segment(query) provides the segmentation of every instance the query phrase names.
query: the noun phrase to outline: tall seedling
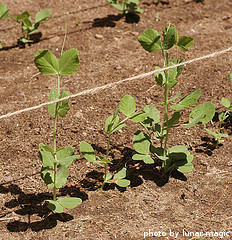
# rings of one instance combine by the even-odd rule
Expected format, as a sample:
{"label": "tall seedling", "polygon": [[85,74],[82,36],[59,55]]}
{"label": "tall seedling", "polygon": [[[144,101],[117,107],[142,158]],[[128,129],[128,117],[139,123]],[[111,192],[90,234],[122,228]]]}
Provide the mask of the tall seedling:
{"label": "tall seedling", "polygon": [[[40,157],[43,163],[41,170],[41,176],[47,186],[53,188],[53,200],[47,200],[48,204],[48,208],[55,212],[60,213],[64,211],[63,207],[70,209],[74,208],[83,201],[79,198],[72,197],[62,198],[57,198],[56,196],[57,188],[61,188],[64,184],[65,186],[69,173],[68,166],[70,166],[74,160],[80,156],[78,155],[74,155],[74,149],[70,146],[57,149],[56,145],[56,133],[57,123],[58,117],[64,117],[68,113],[69,109],[69,99],[56,103],[48,105],[48,111],[51,116],[54,117],[53,143],[53,147],[48,146],[44,143],[40,143],[39,147],[39,151]],[[64,87],[61,91],[60,83],[60,79],[61,75],[71,75],[77,71],[79,63],[78,53],[77,49],[74,48],[67,51],[62,54],[59,60],[48,50],[38,50],[35,56],[34,60],[35,64],[41,73],[48,75],[57,75],[57,89],[51,89],[48,100],[51,101],[65,97],[70,95],[70,92],[65,90]]]}
{"label": "tall seedling", "polygon": [[[126,122],[128,119],[134,122],[138,123],[144,121],[148,115],[148,114],[142,111],[136,111],[136,105],[135,101],[133,97],[129,95],[125,95],[120,101],[119,106],[115,111],[113,115],[110,116],[106,119],[104,128],[106,133],[108,134],[107,146],[106,155],[105,157],[100,156],[94,152],[94,150],[90,144],[84,141],[80,142],[80,150],[85,159],[90,162],[95,163],[99,165],[104,168],[103,182],[101,188],[103,189],[106,183],[110,184],[114,183],[120,187],[126,187],[131,184],[129,180],[125,179],[127,175],[127,170],[125,166],[117,171],[113,177],[108,171],[108,164],[112,164],[109,158],[110,142],[112,134],[126,126]],[[122,121],[119,121],[119,111],[126,116]]]}
{"label": "tall seedling", "polygon": [[[190,108],[191,105],[195,105],[201,93],[200,89],[197,90],[181,98],[182,99],[177,103],[174,102],[180,97],[181,93],[177,93],[174,97],[169,98],[170,89],[174,88],[177,83],[177,79],[182,72],[184,66],[179,66],[157,74],[155,75],[155,79],[158,85],[164,88],[164,100],[161,104],[163,105],[163,118],[161,123],[160,112],[152,105],[145,106],[143,110],[149,114],[148,118],[140,124],[151,133],[147,134],[141,131],[137,131],[134,135],[134,148],[137,153],[133,157],[134,160],[142,160],[148,164],[153,164],[157,158],[162,161],[162,166],[165,172],[169,172],[176,168],[180,172],[184,173],[192,171],[193,167],[192,162],[193,156],[184,145],[178,145],[168,148],[168,141],[171,129],[180,126],[179,121],[181,116],[180,111],[185,108]],[[138,39],[144,49],[149,52],[161,51],[163,62],[163,67],[168,67],[183,62],[184,60],[178,58],[178,50],[188,51],[189,47],[193,45],[194,41],[191,37],[183,36],[179,37],[176,28],[169,23],[163,30],[162,38],[157,30],[151,29],[145,30],[142,35],[139,36]],[[205,123],[211,120],[214,115],[215,110],[214,105],[210,102],[197,106],[196,112],[192,111],[189,118],[189,124],[182,125],[183,127],[188,128],[194,126],[198,123],[201,122]],[[153,146],[152,140],[154,137],[160,141],[160,146],[158,147]],[[176,48],[174,58],[170,58],[170,49],[174,48]],[[156,69],[160,69],[158,66]]]}

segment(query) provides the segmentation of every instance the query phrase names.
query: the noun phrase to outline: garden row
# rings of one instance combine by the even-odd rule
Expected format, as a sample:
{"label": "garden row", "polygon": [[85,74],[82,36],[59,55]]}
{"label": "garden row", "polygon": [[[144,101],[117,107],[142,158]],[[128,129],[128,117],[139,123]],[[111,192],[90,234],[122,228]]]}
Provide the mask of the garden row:
{"label": "garden row", "polygon": [[[113,114],[106,119],[104,130],[108,134],[106,156],[96,154],[92,146],[83,140],[80,144],[80,151],[85,159],[104,168],[102,183],[100,187],[102,190],[106,184],[115,184],[124,188],[130,185],[130,181],[127,178],[127,168],[126,164],[113,175],[109,173],[108,165],[112,164],[109,158],[111,135],[117,131],[127,126],[127,122],[130,121],[143,127],[143,131],[139,130],[134,133],[133,140],[133,146],[136,153],[133,155],[132,159],[138,161],[142,161],[146,164],[153,164],[156,166],[161,166],[165,174],[169,174],[173,171],[178,171],[182,173],[192,172],[193,168],[193,155],[189,152],[187,147],[182,145],[178,145],[168,148],[168,139],[173,131],[169,131],[178,127],[189,128],[198,126],[202,127],[215,138],[216,146],[225,139],[228,135],[221,132],[223,123],[232,113],[232,106],[230,100],[226,98],[221,98],[221,104],[227,109],[218,115],[219,122],[219,129],[215,132],[205,127],[215,116],[215,106],[211,101],[196,105],[201,93],[200,88],[182,98],[179,91],[174,97],[170,98],[170,90],[174,88],[178,82],[177,80],[183,70],[184,60],[179,58],[178,51],[188,51],[190,47],[194,44],[193,38],[186,36],[178,36],[177,28],[168,22],[161,35],[155,29],[147,29],[137,38],[144,49],[149,52],[153,52],[160,51],[163,62],[163,67],[170,67],[165,71],[161,71],[155,75],[156,84],[163,88],[163,102],[159,104],[163,106],[163,111],[161,112],[153,105],[147,105],[138,111],[134,98],[130,95],[126,95],[121,99],[118,107]],[[65,117],[69,110],[69,98],[49,105],[48,110],[49,114],[54,118],[53,137],[53,146],[51,147],[43,143],[39,144],[39,152],[43,165],[41,169],[41,176],[47,186],[53,189],[53,200],[47,200],[48,208],[55,212],[60,213],[64,212],[64,207],[71,209],[80,204],[82,200],[76,197],[56,198],[57,189],[65,185],[69,174],[68,168],[79,155],[74,155],[74,149],[70,146],[57,149],[56,145],[57,123],[59,117]],[[73,48],[65,52],[61,51],[61,55],[59,61],[50,50],[39,50],[35,55],[34,62],[41,73],[45,75],[57,75],[57,89],[51,89],[48,100],[52,101],[69,96],[70,92],[60,88],[62,75],[72,75],[77,71],[79,64],[79,55],[78,50]],[[35,19],[35,23],[31,23],[30,13],[26,11],[15,18],[10,18],[22,25],[23,37],[19,38],[20,42],[27,43],[31,41],[30,36],[38,29],[40,22],[46,20],[50,17],[51,11],[46,9],[37,13]],[[109,1],[125,14],[129,13],[131,8],[135,12],[143,12],[137,7],[139,2],[135,0],[127,1],[127,5],[121,5],[116,1]],[[181,112],[183,109],[189,109],[189,122],[185,124],[180,124]],[[0,17],[3,19],[10,16],[9,11],[5,5],[0,4]],[[153,144],[158,140],[160,144]],[[155,69],[161,69],[159,66]],[[124,118],[120,119],[123,114]]]}

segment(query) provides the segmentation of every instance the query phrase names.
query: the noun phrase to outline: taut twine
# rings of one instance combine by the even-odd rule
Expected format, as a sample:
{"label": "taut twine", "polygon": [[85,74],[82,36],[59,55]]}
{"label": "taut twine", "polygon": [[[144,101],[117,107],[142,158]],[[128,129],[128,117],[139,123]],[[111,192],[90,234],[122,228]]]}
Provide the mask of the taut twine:
{"label": "taut twine", "polygon": [[21,113],[41,108],[45,106],[63,101],[72,98],[76,98],[74,97],[90,94],[94,94],[105,89],[113,87],[122,84],[122,83],[131,81],[137,79],[141,79],[149,76],[153,74],[159,73],[165,71],[181,66],[189,64],[194,62],[199,61],[210,58],[213,58],[223,54],[232,50],[232,46],[228,48],[220,51],[219,51],[200,57],[196,58],[177,64],[148,72],[148,73],[141,74],[133,77],[123,79],[116,82],[106,84],[106,85],[101,86],[85,90],[68,96],[63,98],[48,102],[47,102],[34,106],[23,109],[10,113],[3,115],[0,116],[0,119],[11,117],[11,116],[20,114]]}

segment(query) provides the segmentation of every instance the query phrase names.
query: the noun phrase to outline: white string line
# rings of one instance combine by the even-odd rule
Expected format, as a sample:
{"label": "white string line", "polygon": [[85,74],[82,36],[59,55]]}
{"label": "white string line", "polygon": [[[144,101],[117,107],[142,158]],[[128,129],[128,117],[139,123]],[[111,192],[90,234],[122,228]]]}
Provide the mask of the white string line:
{"label": "white string line", "polygon": [[41,108],[45,106],[63,101],[71,98],[75,98],[75,97],[89,94],[93,94],[103,90],[109,88],[116,86],[125,82],[128,82],[137,79],[141,79],[157,73],[158,73],[181,66],[189,64],[198,61],[210,58],[214,58],[215,57],[223,54],[232,50],[232,46],[228,48],[220,51],[219,51],[206,55],[186,61],[181,63],[155,70],[142,74],[132,77],[120,80],[116,82],[106,84],[106,85],[101,86],[85,90],[68,96],[63,98],[48,102],[47,102],[34,106],[23,109],[10,113],[3,115],[0,116],[0,119],[6,118],[25,112]]}

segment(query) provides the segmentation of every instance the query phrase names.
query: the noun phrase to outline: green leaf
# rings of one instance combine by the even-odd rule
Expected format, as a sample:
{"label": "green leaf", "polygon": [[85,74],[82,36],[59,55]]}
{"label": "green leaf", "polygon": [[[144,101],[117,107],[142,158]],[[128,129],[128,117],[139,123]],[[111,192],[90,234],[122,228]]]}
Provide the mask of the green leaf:
{"label": "green leaf", "polygon": [[203,124],[205,124],[211,121],[213,118],[215,114],[215,106],[214,104],[210,102],[205,102],[207,103],[200,104],[193,108],[190,113],[189,118],[189,122],[191,123],[195,121],[201,117],[202,116],[203,116],[199,122]]}
{"label": "green leaf", "polygon": [[[164,72],[159,72],[161,73],[156,73],[155,75],[155,79],[158,85],[163,86],[165,84],[166,78],[166,77]],[[157,66],[156,65],[155,70],[157,70],[161,69],[161,68]]]}
{"label": "green leaf", "polygon": [[167,50],[171,48],[176,44],[177,40],[177,32],[175,27],[166,27],[164,31],[163,37],[164,37],[162,48],[165,50]]}
{"label": "green leaf", "polygon": [[221,103],[224,107],[229,108],[230,108],[231,104],[230,100],[228,98],[224,98],[224,96],[221,100]]}
{"label": "green leaf", "polygon": [[45,183],[48,187],[53,188],[54,186],[54,171],[51,170],[49,166],[45,166],[43,165],[41,169],[41,178],[43,179]]}
{"label": "green leaf", "polygon": [[187,106],[193,105],[196,104],[196,103],[200,96],[201,92],[201,90],[199,89],[183,97],[178,104],[175,104],[171,106],[171,108],[178,111],[181,110]]}
{"label": "green leaf", "polygon": [[48,19],[49,19],[49,18],[51,14],[51,10],[49,9],[45,9],[40,11],[36,14],[35,19],[35,23],[41,23],[39,22],[44,21]]}
{"label": "green leaf", "polygon": [[55,55],[52,54],[51,51],[47,50],[38,50],[36,54],[35,55],[34,61],[36,66],[39,70],[42,73],[46,75],[55,75],[59,73],[59,63]]}
{"label": "green leaf", "polygon": [[157,51],[161,49],[161,41],[159,33],[155,30],[150,28],[148,29],[146,29],[138,38],[138,40],[142,46],[146,51],[151,52]]}
{"label": "green leaf", "polygon": [[[48,101],[53,101],[59,98],[59,96],[58,92],[54,89],[52,88],[50,91]],[[55,117],[56,109],[56,107],[58,103],[56,103],[48,105],[48,110],[49,114],[53,117]]]}
{"label": "green leaf", "polygon": [[164,126],[168,126],[168,128],[171,128],[175,125],[179,123],[180,115],[181,117],[180,112],[174,112],[171,118],[167,120],[169,121],[165,122]]}
{"label": "green leaf", "polygon": [[24,20],[24,24],[25,24],[27,29],[31,28],[32,27],[32,23],[30,19],[31,18],[27,18]]}
{"label": "green leaf", "polygon": [[124,7],[123,9],[123,5],[122,5],[117,1],[119,0],[108,0],[106,1],[112,5],[112,6],[121,11],[123,11]]}
{"label": "green leaf", "polygon": [[113,164],[108,160],[109,159],[103,158],[101,156],[100,161],[106,164]]}
{"label": "green leaf", "polygon": [[112,177],[112,175],[108,173],[107,175],[106,173],[106,179],[104,174],[104,178],[103,176],[104,180],[105,181],[109,181]]}
{"label": "green leaf", "polygon": [[72,209],[76,207],[77,206],[82,203],[82,199],[74,197],[68,197],[64,198],[59,198],[57,201],[61,206],[66,208],[68,209]]}
{"label": "green leaf", "polygon": [[0,18],[4,20],[5,18],[9,17],[9,10],[6,5],[2,4],[0,4]]}
{"label": "green leaf", "polygon": [[59,213],[63,213],[64,211],[64,210],[62,206],[58,201],[50,200],[46,200],[47,203],[48,201],[48,208],[54,212]]}
{"label": "green leaf", "polygon": [[151,145],[150,141],[150,137],[146,134],[142,133],[144,132],[138,131],[134,134],[133,141],[133,146],[136,152],[137,152],[144,155],[148,155],[150,151],[150,145]]}
{"label": "green leaf", "polygon": [[181,92],[178,92],[175,96],[168,100],[168,103],[170,103],[177,99],[177,97],[178,99],[181,94]]}
{"label": "green leaf", "polygon": [[111,134],[121,129],[127,125],[124,123],[119,123],[111,132]]}
{"label": "green leaf", "polygon": [[71,75],[77,71],[79,63],[79,57],[78,59],[79,52],[74,48],[71,49],[63,53],[60,58],[59,63],[59,71],[60,75]]}
{"label": "green leaf", "polygon": [[149,114],[145,112],[138,112],[140,113],[136,113],[132,115],[129,119],[132,120],[132,121],[137,123],[142,122],[147,118]]}
{"label": "green leaf", "polygon": [[2,49],[3,48],[1,44],[0,45],[0,49]]}
{"label": "green leaf", "polygon": [[[181,74],[184,68],[184,65],[180,65],[182,66],[178,66],[177,69],[177,73],[176,78],[178,78]],[[184,62],[184,59],[177,59],[176,57],[174,58],[170,61],[174,64],[178,64]]]}
{"label": "green leaf", "polygon": [[127,173],[127,169],[124,167],[119,170],[117,172],[114,176],[113,179],[122,179],[126,177]]}
{"label": "green leaf", "polygon": [[120,100],[119,107],[120,111],[128,117],[132,116],[132,115],[136,110],[136,104],[134,98],[130,95],[126,95]]}
{"label": "green leaf", "polygon": [[143,125],[144,127],[149,128],[156,124],[157,123],[159,123],[160,119],[160,112],[152,105],[146,105],[143,109],[144,112],[149,114],[148,115],[147,118],[144,120]]}
{"label": "green leaf", "polygon": [[80,157],[80,155],[74,155],[74,151],[72,147],[70,146],[67,147],[58,149],[56,153],[57,157],[57,160],[60,165],[65,165],[67,167],[71,165],[74,160]]}
{"label": "green leaf", "polygon": [[193,171],[193,164],[191,162],[187,162],[183,161],[184,162],[180,161],[177,161],[174,165],[177,170],[182,173],[188,173]]}
{"label": "green leaf", "polygon": [[230,135],[227,134],[224,134],[220,132],[215,132],[209,129],[205,128],[205,130],[217,140],[220,140],[222,138],[226,138]]}
{"label": "green leaf", "polygon": [[229,80],[232,81],[232,72],[229,77]]}
{"label": "green leaf", "polygon": [[188,51],[188,48],[192,46],[194,43],[194,42],[193,38],[185,36],[181,36],[179,39],[178,44],[177,42],[177,47],[184,51]]}
{"label": "green leaf", "polygon": [[30,17],[30,13],[27,11],[24,12],[13,19],[16,21],[17,21],[28,18]]}
{"label": "green leaf", "polygon": [[139,160],[140,161],[141,160],[145,162],[143,163],[149,164],[153,164],[154,162],[154,161],[150,155],[136,154],[135,153],[132,157],[133,160]]}
{"label": "green leaf", "polygon": [[116,184],[120,187],[126,187],[130,185],[130,181],[126,179],[119,179]]}
{"label": "green leaf", "polygon": [[[70,108],[69,105],[69,99],[65,100],[64,100],[60,102],[58,102],[58,114],[60,117],[64,117],[68,112]],[[70,92],[69,91],[65,91],[63,88],[62,90],[59,98],[63,98],[69,96],[70,96]]]}
{"label": "green leaf", "polygon": [[56,175],[56,179],[55,186],[58,188],[60,188],[65,185],[69,174],[68,168],[66,166],[62,165],[61,166],[59,170]]}
{"label": "green leaf", "polygon": [[95,162],[96,160],[96,156],[94,150],[91,145],[84,141],[83,140],[80,144],[80,150],[85,159],[91,162]]}
{"label": "green leaf", "polygon": [[50,151],[46,151],[44,147],[47,146],[45,147],[49,147],[43,143],[40,143],[39,146],[39,152],[40,158],[45,166],[53,167],[54,166],[55,160],[53,156]]}
{"label": "green leaf", "polygon": [[188,129],[197,125],[200,121],[205,115],[203,114],[201,115],[199,115],[201,116],[194,121],[187,124],[182,124],[181,126],[185,128],[186,129]]}
{"label": "green leaf", "polygon": [[119,121],[119,117],[117,116],[112,115],[108,117],[105,122],[105,126],[104,127],[106,132],[111,132],[113,128],[117,125]]}
{"label": "green leaf", "polygon": [[[177,75],[177,68],[174,68],[167,71],[167,84],[169,88],[170,88],[174,87],[177,83],[177,81],[175,79]],[[174,63],[170,63],[170,66],[174,65],[172,64]]]}

